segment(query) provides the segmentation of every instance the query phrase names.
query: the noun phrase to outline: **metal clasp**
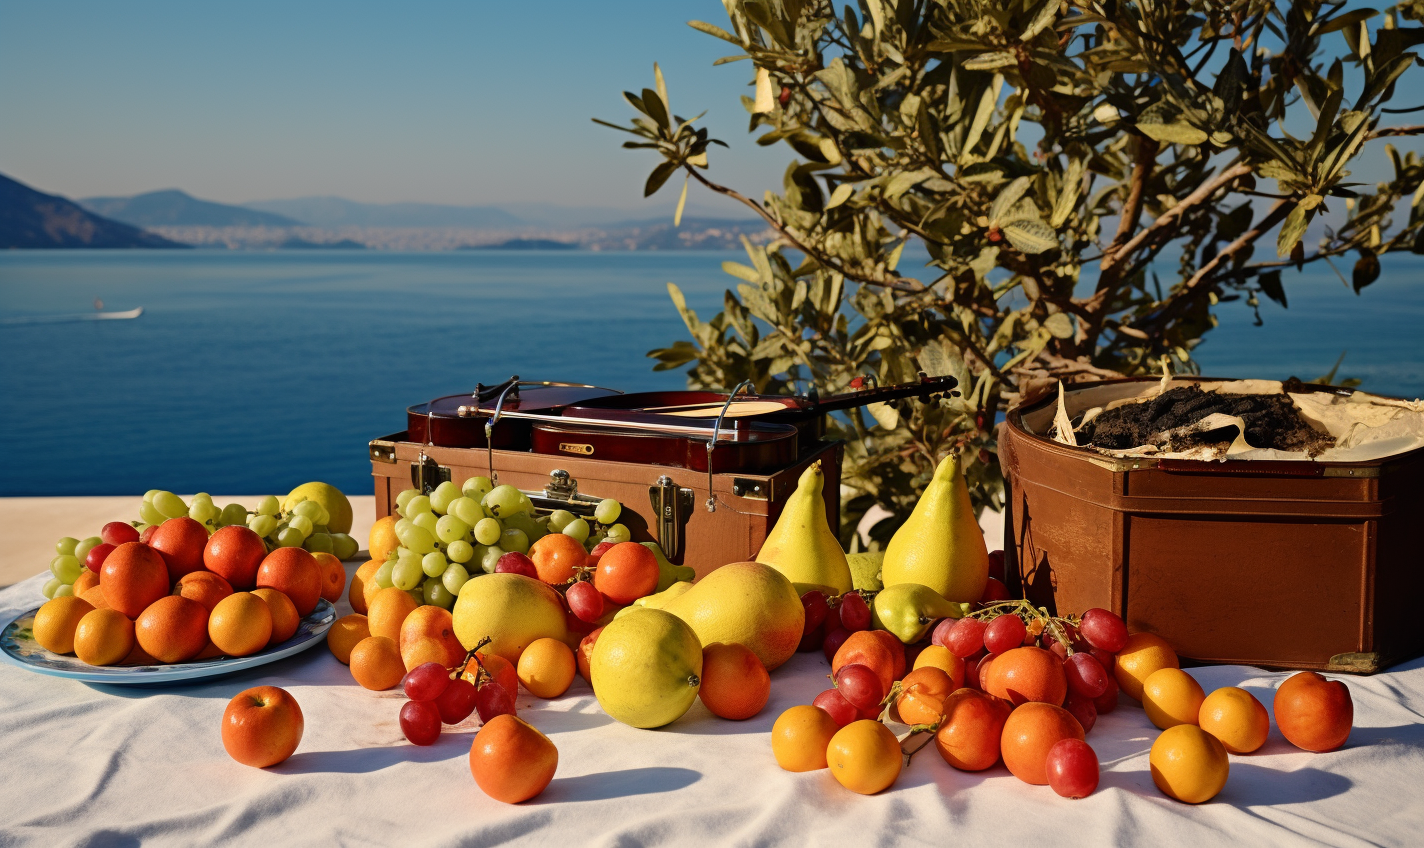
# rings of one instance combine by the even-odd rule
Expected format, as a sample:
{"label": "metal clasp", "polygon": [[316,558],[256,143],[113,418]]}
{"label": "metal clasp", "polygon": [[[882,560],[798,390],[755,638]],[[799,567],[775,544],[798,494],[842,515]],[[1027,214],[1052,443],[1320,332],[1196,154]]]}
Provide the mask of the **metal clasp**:
{"label": "metal clasp", "polygon": [[550,480],[544,488],[544,494],[546,498],[568,501],[572,500],[578,495],[578,482],[567,471],[560,469],[553,469],[550,474]]}
{"label": "metal clasp", "polygon": [[660,476],[655,485],[649,487],[649,495],[656,521],[659,545],[670,561],[681,557],[684,539],[684,528],[694,506],[694,493],[692,489],[679,487],[669,476]]}

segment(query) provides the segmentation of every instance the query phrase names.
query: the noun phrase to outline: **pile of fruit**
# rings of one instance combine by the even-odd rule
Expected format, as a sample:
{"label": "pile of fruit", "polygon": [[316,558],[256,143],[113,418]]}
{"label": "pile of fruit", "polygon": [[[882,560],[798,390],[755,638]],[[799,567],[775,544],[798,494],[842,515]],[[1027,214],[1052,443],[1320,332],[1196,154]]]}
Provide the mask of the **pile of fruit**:
{"label": "pile of fruit", "polygon": [[[350,536],[350,507],[343,494],[324,484],[305,484],[288,496],[285,507],[269,495],[252,515],[236,504],[219,511],[205,495],[195,497],[190,507],[169,492],[149,492],[139,509],[143,522],[106,524],[96,538],[59,540],[45,592],[49,599],[36,613],[32,634],[40,646],[57,654],[71,653],[90,665],[145,665],[250,655],[288,640],[322,599],[337,601],[346,585],[345,571],[333,548],[350,555],[357,548]],[[266,538],[248,524],[265,525],[270,521],[278,538]],[[301,545],[313,542],[329,550],[309,551]]]}

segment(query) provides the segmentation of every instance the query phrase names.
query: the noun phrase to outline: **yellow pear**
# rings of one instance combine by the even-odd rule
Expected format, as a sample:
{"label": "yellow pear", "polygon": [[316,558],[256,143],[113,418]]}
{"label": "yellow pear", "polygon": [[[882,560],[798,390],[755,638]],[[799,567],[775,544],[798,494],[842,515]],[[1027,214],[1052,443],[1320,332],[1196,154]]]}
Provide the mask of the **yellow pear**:
{"label": "yellow pear", "polygon": [[453,610],[454,635],[468,651],[485,638],[493,640],[484,650],[501,656],[515,665],[526,647],[537,639],[548,637],[566,641],[568,636],[563,604],[557,592],[540,581],[520,574],[499,573],[486,575],[467,581],[460,591]]}
{"label": "yellow pear", "polygon": [[606,713],[618,721],[640,728],[656,728],[676,720],[688,710],[697,697],[702,671],[702,645],[693,631],[683,620],[662,610],[630,607],[605,627],[596,642],[590,660],[590,673],[596,698]]}
{"label": "yellow pear", "polygon": [[805,470],[799,479],[797,488],[787,501],[780,516],[756,557],[756,562],[768,565],[780,572],[791,582],[821,589],[828,594],[839,596],[853,589],[852,577],[845,555],[835,534],[828,524],[823,494],[824,477],[818,460]]}
{"label": "yellow pear", "polygon": [[777,668],[794,654],[802,636],[805,620],[805,610],[793,585],[777,569],[755,562],[743,562],[721,566],[662,605],[661,609],[679,617],[691,627],[704,646],[716,642],[741,644],[756,654],[768,671]]}
{"label": "yellow pear", "polygon": [[988,575],[988,553],[956,455],[952,454],[943,459],[908,520],[898,529],[887,546],[881,568],[881,579],[886,586],[904,583],[920,583],[952,602],[978,602],[984,591]]}

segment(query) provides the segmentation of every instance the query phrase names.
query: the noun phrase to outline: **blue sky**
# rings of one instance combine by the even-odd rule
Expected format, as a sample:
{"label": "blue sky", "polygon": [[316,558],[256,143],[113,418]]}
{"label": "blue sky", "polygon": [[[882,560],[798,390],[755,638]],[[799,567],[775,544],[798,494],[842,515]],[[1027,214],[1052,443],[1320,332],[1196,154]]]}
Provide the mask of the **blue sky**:
{"label": "blue sky", "polygon": [[[618,93],[652,86],[652,62],[663,65],[675,109],[686,116],[708,108],[707,123],[733,150],[714,149],[714,173],[754,196],[779,183],[787,152],[757,148],[745,133],[746,115],[737,99],[750,79],[750,64],[710,65],[731,46],[688,28],[685,21],[697,18],[725,24],[725,11],[717,0],[619,0],[615,2],[240,2],[0,2],[0,171],[49,192],[71,196],[124,195],[171,187],[223,202],[331,194],[369,202],[418,201],[469,204],[521,201],[637,207],[653,154],[621,150],[621,134],[592,124],[590,117],[625,120],[633,112]],[[670,205],[679,186],[668,185],[656,199]]]}

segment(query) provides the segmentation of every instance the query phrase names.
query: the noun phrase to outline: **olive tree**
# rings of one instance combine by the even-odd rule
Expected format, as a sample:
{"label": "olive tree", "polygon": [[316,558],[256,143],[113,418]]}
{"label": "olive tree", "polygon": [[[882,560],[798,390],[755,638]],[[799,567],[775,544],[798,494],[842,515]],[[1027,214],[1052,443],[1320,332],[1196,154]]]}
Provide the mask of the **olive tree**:
{"label": "olive tree", "polygon": [[[1320,261],[1348,270],[1356,292],[1377,280],[1385,253],[1424,250],[1424,162],[1382,140],[1424,131],[1392,122],[1390,104],[1423,36],[1424,0],[1412,0],[1382,12],[1315,0],[1106,0],[860,0],[842,7],[817,0],[724,0],[728,22],[689,24],[736,49],[717,63],[749,61],[754,95],[742,97],[757,144],[791,148],[782,189],[756,200],[712,179],[708,130],[674,113],[660,70],[651,89],[623,95],[638,114],[627,127],[601,121],[636,136],[625,147],[653,150],[660,160],[646,181],[646,195],[681,175],[680,215],[690,182],[745,204],[776,232],[772,244],[746,246],[749,261],[722,266],[739,282],[710,321],[690,311],[675,284],[668,287],[691,337],[651,352],[659,369],[687,368],[690,387],[724,389],[748,379],[762,392],[841,391],[866,374],[883,385],[914,380],[919,372],[958,377],[961,395],[930,404],[882,405],[852,412],[838,425],[848,440],[843,538],[872,503],[892,513],[871,535],[882,540],[908,513],[940,454],[961,450],[978,505],[997,505],[1002,495],[993,428],[1001,412],[1028,393],[1054,384],[1158,371],[1195,372],[1192,350],[1215,323],[1218,303],[1266,297],[1287,305],[1287,271]],[[1371,186],[1351,181],[1350,166],[1365,156],[1388,157],[1387,180]],[[901,251],[914,240],[929,252],[927,267],[909,274]]]}

